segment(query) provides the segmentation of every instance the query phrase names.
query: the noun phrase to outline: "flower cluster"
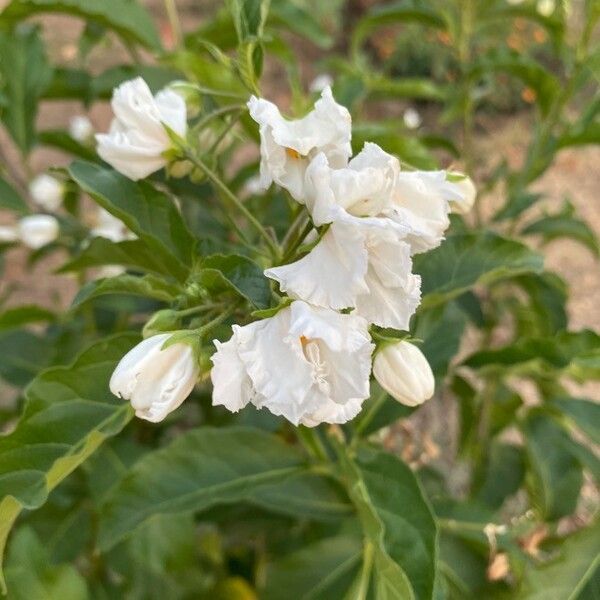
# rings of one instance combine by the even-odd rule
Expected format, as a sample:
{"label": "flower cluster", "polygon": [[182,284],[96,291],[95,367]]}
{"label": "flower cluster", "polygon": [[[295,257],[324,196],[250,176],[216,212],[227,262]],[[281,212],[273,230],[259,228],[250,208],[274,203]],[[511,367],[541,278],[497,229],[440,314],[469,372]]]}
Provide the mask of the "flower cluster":
{"label": "flower cluster", "polygon": [[[253,97],[248,104],[251,116],[259,125],[261,140],[261,183],[264,189],[274,182],[286,189],[297,202],[304,204],[317,231],[317,241],[309,253],[294,263],[268,268],[265,272],[294,301],[274,316],[242,327],[234,326],[231,340],[222,344],[216,341],[217,351],[213,358],[213,403],[237,412],[249,403],[286,418],[294,424],[344,423],[357,415],[368,394],[374,344],[368,331],[371,324],[405,331],[420,301],[420,277],[412,272],[412,255],[438,247],[448,226],[451,203],[464,203],[464,195],[459,187],[447,179],[445,172],[402,171],[398,159],[371,142],[351,159],[351,118],[349,112],[335,101],[329,87],[325,87],[313,110],[302,119],[291,121],[284,118],[277,107],[269,101]],[[374,373],[384,388],[401,401],[414,406],[433,395],[433,374],[420,350],[406,342],[398,342],[393,350],[381,350]],[[400,376],[404,383],[393,383]]]}
{"label": "flower cluster", "polygon": [[[248,103],[249,115],[259,124],[261,162],[256,191],[267,189],[273,182],[286,190],[301,206],[313,228],[304,241],[313,246],[300,260],[267,268],[265,273],[289,299],[275,315],[243,326],[234,325],[231,338],[224,343],[215,340],[216,351],[212,357],[213,403],[235,412],[250,404],[282,416],[294,424],[344,423],[356,416],[369,393],[371,371],[384,389],[404,404],[417,405],[433,395],[434,376],[422,352],[406,341],[383,341],[377,351],[370,332],[371,325],[408,331],[410,320],[420,302],[420,277],[412,272],[412,256],[439,246],[447,229],[451,209],[463,213],[474,200],[474,190],[442,172],[403,171],[398,160],[374,143],[368,143],[352,158],[350,113],[336,102],[328,85],[310,113],[298,120],[287,120],[273,103],[253,96]],[[138,179],[168,165],[169,129],[183,138],[187,131],[185,103],[173,92],[165,89],[154,97],[141,79],[122,84],[112,97],[115,117],[109,133],[97,135],[98,151],[105,160],[131,179]],[[110,383],[114,393],[131,400],[138,416],[155,422],[180,405],[191,390],[198,375],[197,362],[186,343],[166,344],[167,337],[158,334],[144,341],[123,358]]]}

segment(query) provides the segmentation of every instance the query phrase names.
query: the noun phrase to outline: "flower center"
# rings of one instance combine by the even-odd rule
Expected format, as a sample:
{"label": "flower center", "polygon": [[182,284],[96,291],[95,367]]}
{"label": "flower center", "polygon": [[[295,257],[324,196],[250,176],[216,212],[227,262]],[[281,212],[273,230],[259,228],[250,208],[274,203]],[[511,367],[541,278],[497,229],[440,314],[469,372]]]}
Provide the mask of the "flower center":
{"label": "flower center", "polygon": [[320,389],[324,394],[329,395],[330,389],[329,382],[326,380],[329,375],[329,369],[327,364],[322,359],[318,342],[310,339],[302,335],[300,341],[305,358],[314,366],[314,380]]}
{"label": "flower center", "polygon": [[302,158],[302,155],[297,151],[291,148],[287,147],[286,146],[285,151],[288,157],[295,160]]}

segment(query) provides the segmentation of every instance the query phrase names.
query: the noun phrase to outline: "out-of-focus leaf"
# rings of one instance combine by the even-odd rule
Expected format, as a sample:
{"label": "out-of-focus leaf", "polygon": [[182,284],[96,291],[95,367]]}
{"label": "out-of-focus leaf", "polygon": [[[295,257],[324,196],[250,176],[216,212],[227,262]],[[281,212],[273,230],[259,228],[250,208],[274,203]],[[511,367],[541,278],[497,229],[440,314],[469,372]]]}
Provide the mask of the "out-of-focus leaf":
{"label": "out-of-focus leaf", "polygon": [[[23,154],[27,154],[31,149],[35,141],[35,122],[38,106],[38,101],[51,80],[52,69],[48,62],[43,43],[36,28],[28,27],[17,27],[14,31],[0,31],[0,91],[6,98],[0,116],[15,142]],[[5,14],[7,9],[0,14],[0,20]]]}
{"label": "out-of-focus leaf", "polygon": [[244,43],[250,38],[261,38],[264,26],[267,16],[269,10],[270,0],[227,0],[228,9],[232,15],[239,42]]}
{"label": "out-of-focus leaf", "polygon": [[565,134],[558,139],[558,148],[564,148],[573,146],[592,145],[596,145],[600,144],[600,122],[588,123],[583,127],[574,126]]}
{"label": "out-of-focus leaf", "polygon": [[563,331],[553,336],[541,337],[522,338],[511,344],[497,349],[477,351],[468,357],[463,364],[476,369],[504,369],[509,368],[516,374],[533,375],[560,371],[575,378],[587,377],[599,377],[600,368],[599,358],[600,346],[600,336],[591,330],[582,330],[578,332]]}
{"label": "out-of-focus leaf", "polygon": [[489,285],[497,281],[532,272],[541,272],[543,264],[542,257],[519,242],[503,238],[490,232],[460,234],[449,236],[440,247],[432,251],[414,257],[415,271],[422,276],[423,308],[439,304],[460,295],[476,285]]}
{"label": "out-of-focus leaf", "polygon": [[527,19],[536,23],[542,26],[554,37],[559,39],[563,36],[565,28],[564,22],[558,15],[559,10],[548,16],[544,15],[538,10],[536,5],[524,3],[516,5],[512,5],[508,3],[501,2],[495,4],[492,9],[484,12],[484,18],[475,24],[481,27],[498,27],[497,19]]}
{"label": "out-of-focus leaf", "polygon": [[87,600],[89,596],[85,579],[74,566],[65,564],[55,565],[51,564],[48,551],[31,528],[22,528],[15,535],[11,542],[6,564],[5,574],[10,600]]}
{"label": "out-of-focus leaf", "polygon": [[91,161],[96,160],[97,157],[94,149],[84,145],[74,139],[64,131],[58,130],[47,130],[38,133],[38,140],[40,144],[58,149],[75,157]]}
{"label": "out-of-focus leaf", "polygon": [[0,314],[0,331],[17,328],[27,324],[53,321],[56,315],[52,312],[36,305],[23,305],[6,310]]}
{"label": "out-of-focus leaf", "polygon": [[167,195],[159,191],[146,181],[134,182],[113,170],[109,170],[95,164],[77,161],[70,166],[69,171],[72,177],[79,186],[93,197],[95,201],[112,214],[124,222],[127,227],[146,243],[164,265],[163,271],[181,280],[186,278],[192,262],[195,244],[195,240],[174,203]]}
{"label": "out-of-focus leaf", "polygon": [[504,500],[516,492],[522,484],[524,476],[524,459],[522,449],[514,445],[493,441],[489,448],[488,457],[485,467],[485,472],[478,483],[476,491],[476,499],[494,509],[500,508]]}
{"label": "out-of-focus leaf", "polygon": [[286,28],[303,37],[309,40],[320,48],[329,48],[333,43],[333,39],[331,35],[315,17],[309,9],[291,0],[271,0],[272,3],[268,21],[270,26]]}
{"label": "out-of-focus leaf", "polygon": [[106,438],[119,432],[130,419],[133,411],[129,405],[111,394],[108,388],[108,380],[116,364],[138,339],[137,335],[126,334],[112,337],[97,343],[81,354],[71,367],[58,367],[47,370],[38,376],[27,389],[24,411],[13,432],[0,439],[0,551],[3,551],[10,530],[22,508],[35,509],[43,505],[52,490],[95,451]]}
{"label": "out-of-focus leaf", "polygon": [[48,100],[58,100],[71,99],[80,100],[86,103],[90,101],[91,87],[93,79],[89,73],[81,69],[76,69],[61,67],[55,67],[50,82],[43,93],[43,99]]}
{"label": "out-of-focus leaf", "polygon": [[254,306],[259,309],[267,308],[270,304],[271,292],[268,279],[264,276],[262,268],[249,258],[239,255],[211,255],[202,260],[200,271],[197,276],[199,282],[213,294],[223,290],[231,289],[248,300]]}
{"label": "out-of-focus leaf", "polygon": [[553,215],[549,214],[534,222],[527,225],[521,232],[526,235],[540,235],[545,243],[547,243],[555,239],[567,237],[575,240],[586,246],[596,256],[600,256],[600,247],[596,235],[589,225],[584,221],[575,216],[575,208],[570,202],[566,201],[561,211]]}
{"label": "out-of-focus leaf", "polygon": [[181,79],[183,75],[179,71],[162,66],[154,65],[120,65],[122,66],[112,67],[96,76],[91,80],[90,87],[90,96],[93,98],[107,99],[112,96],[113,89],[125,81],[129,80],[138,76],[143,78],[154,94],[159,91],[173,81]]}
{"label": "out-of-focus leaf", "polygon": [[361,435],[368,436],[377,431],[401,419],[409,416],[414,412],[415,408],[400,403],[388,394],[378,385],[374,380],[371,385],[371,392],[370,397],[366,400],[360,413],[352,422],[352,426],[355,431]]}
{"label": "out-of-focus leaf", "polygon": [[589,400],[577,398],[554,398],[550,401],[550,405],[555,407],[569,419],[595,443],[600,445],[600,404]]}
{"label": "out-of-focus leaf", "polygon": [[25,215],[29,213],[29,210],[26,203],[17,192],[4,178],[0,177],[0,208],[13,211],[19,215]]}
{"label": "out-of-focus leaf", "polygon": [[397,122],[382,122],[378,123],[358,123],[354,125],[352,141],[355,152],[360,151],[365,142],[370,141],[376,143],[389,152],[396,155],[406,163],[422,169],[435,169],[436,161],[425,145],[413,136],[403,135],[404,126]]}
{"label": "out-of-focus leaf", "polygon": [[518,592],[514,597],[518,600],[573,600],[577,598],[584,599],[580,594],[594,574],[600,563],[600,527],[598,521],[562,539],[556,544],[557,554],[553,555],[548,561],[541,565],[529,564],[525,570],[522,584]]}
{"label": "out-of-focus leaf", "polygon": [[580,462],[574,457],[570,450],[572,442],[569,436],[546,411],[532,409],[520,427],[524,436],[527,460],[532,476],[530,487],[531,497],[546,519],[555,520],[572,513],[576,507],[583,479]]}
{"label": "out-of-focus leaf", "polygon": [[[169,446],[148,454],[136,464],[109,496],[103,508],[100,530],[100,546],[109,548],[148,519],[155,515],[202,511],[215,505],[248,502],[285,514],[310,516],[306,513],[312,511],[313,518],[322,519],[347,514],[347,505],[341,500],[336,488],[325,486],[313,486],[302,454],[273,435],[254,429],[233,427],[222,429],[204,427],[178,436]],[[304,478],[300,485],[298,477]]]}
{"label": "out-of-focus leaf", "polygon": [[263,593],[265,600],[289,600],[290,589],[294,589],[294,596],[298,598],[310,598],[316,600],[329,600],[333,598],[344,598],[358,569],[362,553],[362,544],[358,537],[347,535],[340,535],[335,537],[327,538],[308,545],[297,551],[277,559],[267,566],[266,586]]}
{"label": "out-of-focus leaf", "polygon": [[115,277],[105,278],[86,283],[77,293],[72,302],[71,309],[75,310],[85,303],[100,296],[111,294],[119,294],[139,296],[150,298],[165,302],[172,302],[182,291],[180,287],[166,281],[162,278],[150,274],[141,277],[124,274]]}
{"label": "out-of-focus leaf", "polygon": [[3,358],[0,362],[0,377],[16,386],[24,386],[44,368],[48,365],[52,357],[53,351],[52,344],[44,337],[26,330],[20,329],[0,332],[0,354]]}
{"label": "out-of-focus leaf", "polygon": [[69,261],[57,271],[61,273],[79,271],[89,268],[110,265],[119,265],[157,274],[164,274],[164,267],[156,258],[149,247],[142,240],[127,240],[120,242],[114,242],[104,237],[94,237],[79,255]]}
{"label": "out-of-focus leaf", "polygon": [[510,194],[506,202],[496,213],[492,219],[497,222],[511,219],[515,219],[527,210],[543,197],[541,194],[533,193],[521,190],[516,193]]}
{"label": "out-of-focus leaf", "polygon": [[536,92],[536,102],[540,108],[542,114],[547,114],[561,88],[560,84],[556,76],[532,58],[517,52],[508,52],[504,49],[490,51],[478,57],[471,67],[470,73],[473,78],[478,77],[485,73],[492,72],[504,72],[517,78]]}
{"label": "out-of-focus leaf", "polygon": [[437,84],[429,79],[411,78],[391,79],[381,75],[367,77],[365,84],[369,94],[374,97],[410,98],[417,99],[435,100],[442,101],[445,97],[445,91]]}
{"label": "out-of-focus leaf", "polygon": [[152,50],[160,50],[161,45],[152,20],[149,14],[139,3],[128,0],[111,0],[111,2],[99,2],[95,0],[12,0],[0,15],[0,20],[8,23],[18,21],[37,14],[49,12],[70,14],[98,24],[114,31],[127,41],[138,43]]}

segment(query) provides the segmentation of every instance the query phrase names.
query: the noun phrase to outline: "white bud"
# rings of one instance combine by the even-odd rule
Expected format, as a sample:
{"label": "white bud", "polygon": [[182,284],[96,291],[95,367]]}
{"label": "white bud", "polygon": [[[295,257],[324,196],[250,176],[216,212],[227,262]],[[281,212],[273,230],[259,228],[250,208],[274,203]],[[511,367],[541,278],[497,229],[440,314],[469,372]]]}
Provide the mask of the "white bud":
{"label": "white bud", "polygon": [[56,218],[50,215],[37,214],[25,217],[20,220],[18,224],[18,229],[19,237],[24,244],[30,248],[34,249],[38,249],[56,240],[59,234],[60,229],[59,224]]}
{"label": "white bud", "polygon": [[405,126],[409,129],[417,129],[422,123],[422,119],[419,113],[415,108],[409,108],[404,111],[403,119]]}
{"label": "white bud", "polygon": [[43,209],[52,212],[57,210],[62,204],[64,192],[64,185],[59,181],[46,173],[42,173],[34,178],[29,185],[29,191],[34,202]]}
{"label": "white bud", "polygon": [[145,81],[139,77],[122,84],[114,90],[111,104],[115,117],[107,134],[96,134],[98,155],[115,169],[132,180],[139,180],[166,166],[168,161],[163,154],[173,147],[166,126],[180,137],[185,137],[187,130],[187,114],[185,100],[171,89],[164,89],[154,96]]}
{"label": "white bud", "polygon": [[309,91],[313,93],[321,93],[325,88],[333,86],[334,81],[332,76],[328,73],[324,73],[316,76],[310,84],[309,87]]}
{"label": "white bud", "polygon": [[550,17],[554,13],[556,6],[555,0],[539,0],[537,3],[536,8],[539,14],[545,17]]}
{"label": "white bud", "polygon": [[15,226],[0,226],[0,244],[6,243],[10,243],[18,241],[19,237],[18,231]]}
{"label": "white bud", "polygon": [[454,181],[453,183],[459,190],[461,198],[459,199],[455,198],[450,201],[451,212],[458,214],[466,214],[473,208],[477,194],[477,190],[471,178],[459,173],[453,173],[453,175],[464,177],[458,181]]}
{"label": "white bud", "polygon": [[434,377],[430,365],[421,351],[414,345],[405,341],[401,341],[392,344],[386,345],[376,353],[373,365],[373,373],[376,379],[383,389],[400,402],[408,406],[415,406],[421,404],[433,395],[435,384]]}
{"label": "white bud", "polygon": [[94,128],[89,118],[83,115],[79,115],[72,117],[69,123],[69,133],[72,138],[81,143],[88,142],[92,137],[94,133]]}
{"label": "white bud", "polygon": [[130,401],[137,417],[153,422],[160,422],[171,412],[180,406],[191,392],[198,378],[199,371],[192,347],[184,343],[175,343],[162,350],[163,345],[171,336],[170,332],[149,337],[138,344],[123,357],[112,374],[110,381],[110,390],[114,395]]}

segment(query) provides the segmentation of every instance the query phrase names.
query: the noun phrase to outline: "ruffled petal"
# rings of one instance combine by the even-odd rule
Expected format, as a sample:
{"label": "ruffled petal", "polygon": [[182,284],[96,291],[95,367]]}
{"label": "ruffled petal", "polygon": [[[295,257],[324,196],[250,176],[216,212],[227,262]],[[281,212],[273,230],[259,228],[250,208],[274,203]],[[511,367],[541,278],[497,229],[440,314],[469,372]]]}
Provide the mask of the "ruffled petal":
{"label": "ruffled petal", "polygon": [[353,306],[357,294],[366,290],[364,279],[367,267],[367,253],[364,246],[364,237],[359,228],[335,221],[330,227],[321,240],[306,256],[294,263],[265,270],[265,275],[279,282],[281,289],[294,298],[305,300],[313,305],[339,309]]}
{"label": "ruffled petal", "polygon": [[168,89],[164,89],[156,94],[154,100],[159,113],[161,122],[166,124],[176,133],[183,138],[187,131],[187,111],[184,99],[178,94],[172,90]]}

